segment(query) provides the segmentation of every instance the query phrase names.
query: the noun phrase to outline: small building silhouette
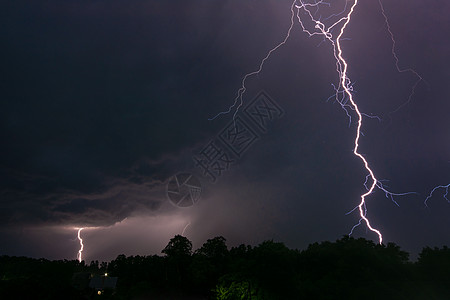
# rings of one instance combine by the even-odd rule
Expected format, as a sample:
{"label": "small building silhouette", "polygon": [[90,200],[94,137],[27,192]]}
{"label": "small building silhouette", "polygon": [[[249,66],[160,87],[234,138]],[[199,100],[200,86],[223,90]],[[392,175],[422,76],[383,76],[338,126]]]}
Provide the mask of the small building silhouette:
{"label": "small building silhouette", "polygon": [[89,283],[89,287],[92,288],[97,291],[98,294],[102,294],[106,290],[115,290],[118,278],[119,277],[111,277],[106,274],[101,276],[96,275],[91,278]]}

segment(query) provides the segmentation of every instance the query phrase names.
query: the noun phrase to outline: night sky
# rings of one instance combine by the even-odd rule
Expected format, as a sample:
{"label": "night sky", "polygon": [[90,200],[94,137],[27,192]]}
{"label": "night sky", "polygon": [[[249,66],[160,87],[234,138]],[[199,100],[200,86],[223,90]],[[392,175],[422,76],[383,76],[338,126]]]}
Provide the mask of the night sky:
{"label": "night sky", "polygon": [[[358,213],[346,214],[358,204],[366,173],[361,162],[352,153],[357,123],[351,123],[339,104],[327,99],[334,93],[333,85],[338,82],[331,46],[319,37],[308,38],[296,24],[288,42],[270,57],[259,75],[248,78],[243,109],[262,92],[280,108],[280,112],[259,129],[242,110],[238,116],[253,131],[254,139],[213,182],[195,161],[211,142],[230,157],[234,154],[217,140],[233,123],[231,114],[207,121],[231,105],[245,73],[255,71],[269,50],[282,41],[289,26],[291,1],[257,0],[227,1],[79,0],[3,1],[0,11],[0,142],[0,254],[75,260],[79,246],[76,228],[84,227],[84,260],[113,260],[118,254],[135,255],[158,254],[175,234],[185,233],[197,249],[209,238],[220,235],[226,236],[228,245],[257,244],[268,239],[284,242],[288,247],[301,249],[313,242],[339,239],[359,221]],[[415,256],[423,246],[450,245],[450,206],[439,189],[425,207],[423,201],[434,186],[450,184],[450,63],[448,59],[450,51],[450,2],[443,0],[422,1],[414,0],[383,1],[394,34],[401,67],[415,69],[423,78],[410,102],[391,114],[407,100],[416,79],[413,74],[397,72],[391,50],[392,44],[377,1],[360,0],[342,42],[356,101],[363,112],[379,116],[381,121],[365,118],[360,151],[366,156],[375,172],[389,190],[396,193],[413,191],[418,194],[394,198],[399,207],[378,190],[367,199],[368,216],[373,226],[382,231],[385,242],[394,242]],[[202,184],[201,200],[189,207],[181,208],[170,203],[166,190],[171,177],[179,173],[193,174]],[[331,1],[331,7],[316,15],[341,12],[345,1]],[[353,235],[378,241],[376,235],[360,225]]]}

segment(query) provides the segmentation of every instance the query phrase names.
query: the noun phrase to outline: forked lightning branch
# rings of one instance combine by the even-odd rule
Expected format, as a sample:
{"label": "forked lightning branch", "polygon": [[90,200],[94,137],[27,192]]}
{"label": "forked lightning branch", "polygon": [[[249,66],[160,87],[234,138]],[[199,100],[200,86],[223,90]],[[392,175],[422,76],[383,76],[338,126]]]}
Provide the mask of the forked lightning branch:
{"label": "forked lightning branch", "polygon": [[[332,55],[334,59],[338,81],[335,87],[335,98],[345,112],[352,123],[352,116],[356,116],[356,128],[353,149],[353,153],[360,161],[367,174],[364,185],[366,192],[361,195],[359,203],[351,212],[359,211],[359,222],[351,229],[350,235],[357,226],[364,223],[368,229],[377,235],[380,245],[383,240],[382,233],[372,225],[368,217],[367,202],[368,198],[376,189],[380,190],[395,203],[394,196],[405,196],[414,192],[400,193],[392,193],[385,188],[374,172],[369,161],[360,151],[360,141],[362,137],[361,129],[365,118],[379,118],[366,114],[360,110],[353,92],[353,84],[348,75],[349,65],[345,57],[345,52],[342,46],[345,32],[352,20],[353,15],[359,4],[359,0],[346,1],[341,8],[336,10],[337,12],[323,19],[320,13],[322,7],[332,7],[332,3],[323,1],[312,1],[294,0],[291,5],[291,12],[290,25],[284,38],[264,56],[256,70],[248,73],[244,76],[233,103],[229,108],[209,120],[213,120],[219,116],[233,112],[233,120],[244,103],[243,97],[246,91],[247,80],[253,76],[263,71],[264,65],[276,51],[287,42],[295,25],[299,25],[302,31],[310,37],[316,36],[321,38],[332,46]],[[384,18],[388,33],[392,41],[392,53],[397,71],[402,73],[407,72],[412,74],[416,77],[416,81],[412,87],[409,95],[403,104],[390,114],[394,113],[411,101],[417,86],[423,79],[416,71],[410,68],[400,68],[399,59],[395,51],[395,39],[381,0],[379,0],[380,12]],[[449,186],[437,186],[426,199],[427,202],[437,189],[444,189],[446,200]]]}

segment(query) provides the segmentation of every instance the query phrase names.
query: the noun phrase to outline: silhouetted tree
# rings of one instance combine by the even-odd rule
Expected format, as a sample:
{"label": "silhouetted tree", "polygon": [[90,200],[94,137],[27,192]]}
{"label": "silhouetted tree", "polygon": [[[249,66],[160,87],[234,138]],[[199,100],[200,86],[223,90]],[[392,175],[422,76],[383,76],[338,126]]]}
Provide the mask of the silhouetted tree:
{"label": "silhouetted tree", "polygon": [[168,285],[174,290],[180,291],[189,287],[190,287],[190,282],[189,280],[191,277],[189,273],[189,266],[191,262],[192,248],[192,242],[185,237],[180,235],[176,235],[175,237],[170,240],[168,244],[161,252],[166,254],[166,264],[165,275]]}
{"label": "silhouetted tree", "polygon": [[423,286],[422,293],[424,298],[433,299],[444,299],[450,295],[450,249],[445,245],[442,249],[435,247],[436,248],[425,247],[420,254],[416,264],[420,275],[419,279]]}
{"label": "silhouetted tree", "polygon": [[208,239],[202,246],[202,247],[197,250],[196,253],[202,255],[206,256],[208,258],[215,260],[223,260],[228,254],[228,250],[226,244],[226,240],[223,236],[219,236],[212,239]]}
{"label": "silhouetted tree", "polygon": [[167,257],[174,258],[179,258],[189,256],[192,254],[192,242],[188,239],[185,237],[180,235],[176,235],[174,238],[170,239],[169,243],[168,244],[161,252],[167,255]]}
{"label": "silhouetted tree", "polygon": [[194,286],[197,291],[210,291],[218,282],[219,277],[226,273],[226,268],[228,256],[228,250],[226,244],[226,238],[219,236],[212,239],[209,239],[194,253],[191,266],[191,272]]}

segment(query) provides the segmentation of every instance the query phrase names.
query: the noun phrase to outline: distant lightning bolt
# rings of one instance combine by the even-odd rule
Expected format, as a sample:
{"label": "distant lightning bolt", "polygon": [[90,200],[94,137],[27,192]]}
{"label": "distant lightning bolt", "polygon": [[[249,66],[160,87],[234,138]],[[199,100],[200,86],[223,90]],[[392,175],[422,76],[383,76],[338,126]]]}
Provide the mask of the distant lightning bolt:
{"label": "distant lightning bolt", "polygon": [[185,226],[183,230],[181,235],[184,236],[185,236],[185,232],[186,230],[191,224],[189,221]]}
{"label": "distant lightning bolt", "polygon": [[[335,100],[339,103],[346,113],[351,123],[352,122],[350,110],[357,114],[357,123],[356,134],[354,142],[353,153],[363,164],[365,169],[368,173],[364,185],[367,191],[361,195],[361,199],[359,203],[350,213],[357,209],[359,211],[360,219],[358,223],[352,228],[350,234],[352,234],[353,230],[363,222],[366,224],[367,228],[378,236],[379,243],[381,244],[383,240],[381,232],[372,226],[367,216],[367,212],[366,201],[368,196],[374,192],[375,188],[379,189],[397,205],[399,204],[392,197],[412,194],[412,192],[404,193],[393,193],[389,191],[383,186],[382,181],[378,180],[369,164],[367,160],[359,151],[359,145],[362,134],[361,130],[363,123],[363,117],[376,118],[380,120],[378,117],[362,113],[353,96],[353,85],[347,74],[348,68],[348,63],[344,58],[341,44],[345,30],[350,22],[353,12],[358,4],[358,0],[354,0],[346,15],[349,0],[346,1],[344,9],[340,13],[332,15],[322,21],[318,20],[313,16],[317,14],[320,5],[331,5],[322,0],[311,3],[306,3],[302,0],[294,0],[291,6],[291,22],[285,37],[280,43],[270,50],[267,54],[261,61],[257,70],[249,73],[244,76],[233,104],[226,110],[209,119],[212,120],[224,114],[228,114],[234,109],[233,119],[235,119],[240,107],[243,105],[243,96],[246,90],[246,82],[248,78],[260,73],[263,69],[265,63],[274,52],[286,43],[290,36],[296,17],[302,29],[309,37],[316,36],[322,36],[323,40],[331,43],[336,66],[336,70],[339,76],[339,82],[338,87],[334,86],[335,92]],[[392,54],[395,60],[396,69],[400,72],[409,72],[415,75],[417,79],[406,102],[396,109],[393,113],[397,111],[406,104],[410,102],[412,97],[419,82],[423,79],[417,72],[409,68],[405,69],[399,68],[399,60],[395,50],[395,40],[389,24],[388,19],[381,1],[379,0],[382,14],[392,41]],[[314,30],[308,30],[304,24],[300,13],[307,16],[314,26]],[[335,22],[328,26],[323,23],[331,18],[342,16]],[[427,200],[431,197],[434,191],[439,188],[446,188],[445,198],[447,195],[449,186],[438,186],[433,190]],[[339,26],[338,34],[335,38],[333,33]],[[315,8],[315,12],[311,11]]]}
{"label": "distant lightning bolt", "polygon": [[77,254],[77,258],[80,263],[82,260],[82,254],[84,247],[83,242],[83,238],[82,240],[80,233],[81,235],[81,231],[85,228],[79,228],[78,231],[78,239],[80,244],[80,248]]}

